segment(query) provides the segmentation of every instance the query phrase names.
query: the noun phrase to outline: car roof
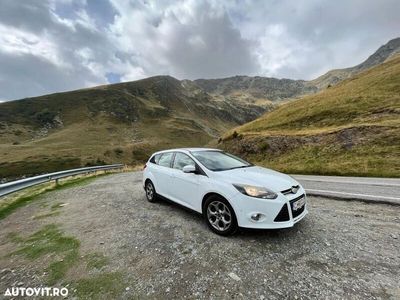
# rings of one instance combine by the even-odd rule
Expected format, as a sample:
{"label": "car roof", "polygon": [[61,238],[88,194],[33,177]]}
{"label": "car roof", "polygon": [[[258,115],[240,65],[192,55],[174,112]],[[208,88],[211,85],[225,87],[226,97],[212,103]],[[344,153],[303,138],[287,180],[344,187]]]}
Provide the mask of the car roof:
{"label": "car roof", "polygon": [[190,152],[201,151],[221,151],[223,150],[212,148],[204,148],[198,147],[196,148],[180,148],[168,149],[156,152],[152,155],[156,154],[170,152],[186,152],[186,153]]}

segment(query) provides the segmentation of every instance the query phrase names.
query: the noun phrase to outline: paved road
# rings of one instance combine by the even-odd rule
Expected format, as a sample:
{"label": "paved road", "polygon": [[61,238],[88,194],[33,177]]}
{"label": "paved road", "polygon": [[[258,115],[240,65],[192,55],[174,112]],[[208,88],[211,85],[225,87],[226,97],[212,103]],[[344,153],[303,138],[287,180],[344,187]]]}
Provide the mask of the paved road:
{"label": "paved road", "polygon": [[305,188],[309,195],[315,195],[336,198],[354,200],[353,199],[373,202],[377,202],[400,205],[400,179],[388,178],[376,178],[354,177],[328,176],[297,175],[293,175]]}

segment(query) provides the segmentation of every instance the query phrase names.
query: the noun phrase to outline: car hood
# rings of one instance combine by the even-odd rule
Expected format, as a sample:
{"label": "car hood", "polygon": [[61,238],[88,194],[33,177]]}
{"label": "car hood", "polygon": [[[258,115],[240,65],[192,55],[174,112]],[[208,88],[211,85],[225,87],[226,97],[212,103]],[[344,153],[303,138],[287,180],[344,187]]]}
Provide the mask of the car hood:
{"label": "car hood", "polygon": [[234,184],[245,184],[257,186],[265,187],[275,192],[279,192],[291,188],[292,186],[299,185],[299,183],[291,177],[273,170],[256,166],[235,169],[223,171],[218,172],[218,175],[225,181]]}

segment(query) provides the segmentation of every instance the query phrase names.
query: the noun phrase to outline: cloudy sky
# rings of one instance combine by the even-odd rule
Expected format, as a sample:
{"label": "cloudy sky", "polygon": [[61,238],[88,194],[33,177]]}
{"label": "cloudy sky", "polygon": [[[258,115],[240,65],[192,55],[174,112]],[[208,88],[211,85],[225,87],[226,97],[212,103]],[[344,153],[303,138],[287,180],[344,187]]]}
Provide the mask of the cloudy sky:
{"label": "cloudy sky", "polygon": [[206,1],[184,0],[180,1],[114,0],[1,0],[0,15],[0,101],[8,100],[116,82],[134,80],[154,75],[167,74],[180,79],[215,78],[239,75],[254,75],[298,79],[312,79],[333,68],[347,67],[360,63],[387,41],[400,35],[400,0],[369,1],[365,0],[298,0],[294,1],[274,0],[257,1],[243,0],[230,1],[214,0]]}

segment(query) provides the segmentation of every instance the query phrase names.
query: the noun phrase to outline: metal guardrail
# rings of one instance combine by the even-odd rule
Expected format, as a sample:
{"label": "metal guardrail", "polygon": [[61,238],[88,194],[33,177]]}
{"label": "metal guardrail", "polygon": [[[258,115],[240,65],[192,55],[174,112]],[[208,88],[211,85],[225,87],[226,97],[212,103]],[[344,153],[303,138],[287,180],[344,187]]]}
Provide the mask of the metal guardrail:
{"label": "metal guardrail", "polygon": [[121,164],[115,164],[111,165],[106,165],[90,167],[80,168],[51,173],[36,176],[14,181],[5,183],[0,185],[0,197],[29,187],[47,182],[54,180],[58,183],[58,178],[59,179],[71,176],[76,175],[94,172],[96,171],[117,169],[121,168],[125,165]]}

